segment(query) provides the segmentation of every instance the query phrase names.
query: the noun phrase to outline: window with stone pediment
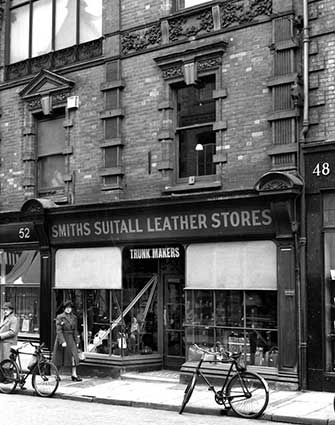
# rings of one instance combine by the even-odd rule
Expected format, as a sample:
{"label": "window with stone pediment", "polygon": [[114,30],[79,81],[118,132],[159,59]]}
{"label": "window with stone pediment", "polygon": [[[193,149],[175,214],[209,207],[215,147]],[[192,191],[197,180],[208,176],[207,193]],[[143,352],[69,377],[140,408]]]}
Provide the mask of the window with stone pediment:
{"label": "window with stone pediment", "polygon": [[15,63],[29,58],[33,58],[47,53],[83,43],[100,38],[102,34],[102,0],[11,0],[10,5],[10,22],[9,63]]}
{"label": "window with stone pediment", "polygon": [[65,148],[65,135],[64,122],[65,116],[61,109],[56,116],[50,117],[37,117],[36,121],[37,129],[37,189],[39,194],[54,193],[64,189],[65,157],[63,153]]}

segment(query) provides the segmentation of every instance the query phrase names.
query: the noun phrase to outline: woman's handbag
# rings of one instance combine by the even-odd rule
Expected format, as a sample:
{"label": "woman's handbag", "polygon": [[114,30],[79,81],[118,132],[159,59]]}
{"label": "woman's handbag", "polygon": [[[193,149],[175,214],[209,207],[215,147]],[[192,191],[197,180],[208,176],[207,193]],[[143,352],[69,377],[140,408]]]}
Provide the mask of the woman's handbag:
{"label": "woman's handbag", "polygon": [[80,361],[85,361],[86,357],[84,352],[83,351],[79,349],[78,352],[78,356]]}

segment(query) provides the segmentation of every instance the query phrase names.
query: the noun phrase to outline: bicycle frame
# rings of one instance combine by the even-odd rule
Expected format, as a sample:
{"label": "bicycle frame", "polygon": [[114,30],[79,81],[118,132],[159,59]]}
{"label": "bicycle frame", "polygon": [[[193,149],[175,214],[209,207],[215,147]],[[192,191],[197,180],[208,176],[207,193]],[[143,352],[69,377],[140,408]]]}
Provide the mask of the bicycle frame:
{"label": "bicycle frame", "polygon": [[20,355],[21,354],[29,354],[31,355],[33,353],[28,353],[20,352],[17,348],[17,350],[11,352],[10,357],[10,359],[14,361],[17,364],[19,372],[20,379],[19,383],[20,385],[24,385],[28,377],[32,372],[35,369],[33,368],[31,369],[26,372],[23,371],[22,366]]}
{"label": "bicycle frame", "polygon": [[[203,363],[212,363],[211,361],[207,361],[202,357],[199,362],[196,368],[195,372],[197,376],[201,376],[207,385],[209,390],[210,390],[220,399],[222,399],[222,402],[225,406],[225,401],[231,399],[248,396],[250,395],[243,382],[240,377],[240,374],[238,369],[238,365],[236,360],[230,360],[226,361],[231,363],[227,374],[224,379],[224,381],[220,389],[216,390],[215,386],[210,381],[208,377],[202,372],[201,367]],[[234,371],[234,366],[236,370],[236,373],[239,377],[240,383],[244,393],[240,395],[236,395],[228,397],[226,396],[224,391]],[[221,361],[222,363],[225,361]]]}
{"label": "bicycle frame", "polygon": [[[34,353],[21,351],[18,349],[11,350],[10,359],[15,362],[18,368],[20,378],[19,382],[18,382],[20,386],[24,385],[27,379],[34,371],[37,366],[38,368],[41,361],[42,359],[43,361],[43,356],[41,352],[40,351],[35,349]],[[20,355],[20,354],[35,355],[36,355],[37,359],[36,364],[30,369],[26,372],[23,371]]]}

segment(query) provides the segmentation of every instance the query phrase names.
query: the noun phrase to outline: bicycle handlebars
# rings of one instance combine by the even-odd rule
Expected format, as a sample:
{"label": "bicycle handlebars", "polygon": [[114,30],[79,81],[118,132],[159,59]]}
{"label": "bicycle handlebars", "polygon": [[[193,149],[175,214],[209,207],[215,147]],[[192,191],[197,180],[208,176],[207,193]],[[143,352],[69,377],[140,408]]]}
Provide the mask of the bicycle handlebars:
{"label": "bicycle handlebars", "polygon": [[[237,353],[233,353],[229,351],[224,349],[221,347],[219,351],[212,351],[206,350],[206,349],[199,346],[195,343],[192,345],[198,350],[210,355],[214,355],[220,356],[224,355],[229,359],[233,359],[237,360],[238,359],[242,356],[242,352]],[[215,345],[219,345],[218,343]]]}

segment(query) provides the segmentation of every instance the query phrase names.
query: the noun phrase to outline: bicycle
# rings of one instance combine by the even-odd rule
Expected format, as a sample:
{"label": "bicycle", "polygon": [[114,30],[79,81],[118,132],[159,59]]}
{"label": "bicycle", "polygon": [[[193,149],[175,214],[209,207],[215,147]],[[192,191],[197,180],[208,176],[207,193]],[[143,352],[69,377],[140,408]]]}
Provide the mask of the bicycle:
{"label": "bicycle", "polygon": [[[201,376],[207,385],[209,390],[214,392],[214,398],[217,404],[222,405],[228,410],[230,408],[239,416],[243,418],[257,418],[264,412],[268,404],[269,396],[268,384],[258,373],[248,372],[246,368],[239,363],[242,353],[232,353],[223,350],[212,352],[200,347],[196,344],[192,344],[194,348],[202,353],[191,380],[185,390],[183,401],[178,414],[182,414],[193,393],[198,377]],[[205,359],[206,353],[213,357],[218,361],[224,363],[231,362],[230,366],[221,388],[217,390],[206,375],[200,370],[203,362],[213,362]]]}
{"label": "bicycle", "polygon": [[[36,345],[30,342],[30,343],[35,349],[34,353],[25,353],[19,350],[23,347],[12,346],[10,352],[11,350],[10,358],[0,362],[0,392],[7,394],[13,393],[18,385],[23,389],[29,375],[32,375],[32,386],[37,395],[44,397],[50,397],[54,395],[59,385],[60,380],[59,373],[56,367],[49,358],[48,359],[44,350],[44,344],[40,344]],[[34,356],[34,360],[28,367],[28,371],[24,372],[22,369],[20,354],[31,354]]]}

